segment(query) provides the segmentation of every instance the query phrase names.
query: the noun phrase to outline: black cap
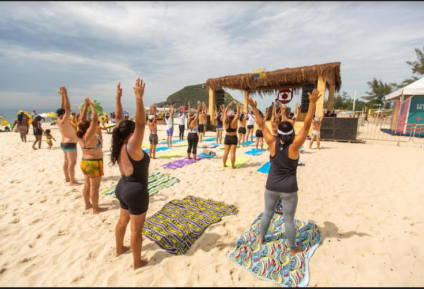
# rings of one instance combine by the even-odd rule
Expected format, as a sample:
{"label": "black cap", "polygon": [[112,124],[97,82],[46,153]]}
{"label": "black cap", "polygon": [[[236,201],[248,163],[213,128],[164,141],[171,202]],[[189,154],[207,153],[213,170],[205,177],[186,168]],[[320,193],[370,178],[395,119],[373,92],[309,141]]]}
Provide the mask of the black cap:
{"label": "black cap", "polygon": [[58,108],[56,111],[57,116],[59,116],[65,113],[65,109],[61,108]]}

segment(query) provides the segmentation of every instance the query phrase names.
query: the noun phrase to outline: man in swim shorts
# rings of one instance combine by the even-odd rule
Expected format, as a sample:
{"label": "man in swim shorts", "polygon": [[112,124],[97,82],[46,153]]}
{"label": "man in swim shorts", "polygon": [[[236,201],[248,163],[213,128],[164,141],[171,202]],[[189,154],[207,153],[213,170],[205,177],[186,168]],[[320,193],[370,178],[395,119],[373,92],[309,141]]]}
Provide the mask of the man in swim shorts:
{"label": "man in swim shorts", "polygon": [[309,144],[309,148],[311,148],[314,141],[315,139],[317,143],[317,148],[319,151],[320,147],[320,129],[324,116],[320,116],[322,117],[315,117],[312,122],[312,129],[311,136],[311,140]]}
{"label": "man in swim shorts", "polygon": [[151,106],[149,112],[149,120],[147,123],[150,130],[150,134],[149,139],[150,144],[149,157],[153,159],[155,159],[156,147],[158,143],[157,126],[156,107],[157,106]]}
{"label": "man in swim shorts", "polygon": [[59,130],[62,136],[61,144],[61,148],[64,153],[64,162],[63,169],[65,176],[66,182],[69,182],[69,186],[75,186],[82,185],[75,180],[75,166],[77,162],[77,147],[76,147],[78,140],[76,135],[76,131],[74,127],[70,121],[71,107],[67,93],[66,87],[63,86],[58,93],[62,96],[61,103],[61,107],[57,109],[56,113],[58,117],[58,124]]}

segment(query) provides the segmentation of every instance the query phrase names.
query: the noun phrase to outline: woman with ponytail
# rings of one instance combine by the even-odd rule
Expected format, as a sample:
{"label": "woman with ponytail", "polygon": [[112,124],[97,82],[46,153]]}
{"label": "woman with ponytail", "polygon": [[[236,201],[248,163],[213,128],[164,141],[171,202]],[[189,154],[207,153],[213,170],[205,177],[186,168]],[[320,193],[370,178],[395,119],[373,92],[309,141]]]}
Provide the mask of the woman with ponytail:
{"label": "woman with ponytail", "polygon": [[[231,150],[231,158],[232,168],[235,169],[236,149],[239,144],[239,140],[236,133],[237,129],[237,123],[239,119],[240,113],[240,104],[234,100],[226,107],[223,113],[223,119],[224,127],[226,131],[226,135],[224,141],[225,149],[223,157],[223,166],[226,167],[227,157]],[[227,111],[233,102],[237,104],[237,110],[235,115],[233,111]]]}
{"label": "woman with ponytail", "polygon": [[[119,256],[132,248],[133,253],[133,268],[135,270],[147,264],[148,260],[141,258],[142,244],[142,231],[149,204],[148,179],[148,173],[150,158],[141,148],[143,140],[146,123],[146,118],[143,101],[145,85],[142,79],[137,78],[135,86],[133,87],[136,98],[136,109],[135,122],[130,120],[124,120],[123,110],[121,102],[122,92],[119,81],[117,86],[116,107],[116,121],[117,125],[114,129],[112,137],[111,158],[112,165],[118,163],[122,177],[117,186],[115,191],[121,207],[120,216],[115,228],[116,246],[116,256]],[[131,247],[124,246],[124,239],[127,226],[131,220]]]}
{"label": "woman with ponytail", "polygon": [[265,193],[265,210],[260,225],[260,234],[257,238],[260,244],[266,243],[266,234],[275,211],[278,202],[281,197],[284,214],[284,224],[290,249],[290,257],[302,252],[302,247],[296,245],[294,220],[298,199],[297,193],[298,189],[296,175],[300,149],[307,137],[311,124],[316,102],[321,96],[316,89],[309,96],[309,108],[304,122],[304,126],[300,129],[299,133],[296,137],[292,123],[285,121],[279,123],[277,131],[278,137],[273,136],[262,119],[257,109],[257,103],[248,97],[248,104],[253,108],[258,126],[262,129],[265,140],[269,146],[270,154],[271,167],[266,184]]}
{"label": "woman with ponytail", "polygon": [[[83,194],[86,210],[93,208],[93,214],[98,214],[107,210],[108,208],[99,207],[99,189],[102,177],[104,175],[103,168],[103,154],[100,140],[96,137],[96,133],[98,124],[98,117],[95,105],[88,97],[85,100],[85,104],[77,128],[76,134],[83,153],[83,157],[81,163],[81,169],[84,175],[84,183]],[[87,112],[89,104],[91,106],[92,114],[92,121],[87,120]]]}

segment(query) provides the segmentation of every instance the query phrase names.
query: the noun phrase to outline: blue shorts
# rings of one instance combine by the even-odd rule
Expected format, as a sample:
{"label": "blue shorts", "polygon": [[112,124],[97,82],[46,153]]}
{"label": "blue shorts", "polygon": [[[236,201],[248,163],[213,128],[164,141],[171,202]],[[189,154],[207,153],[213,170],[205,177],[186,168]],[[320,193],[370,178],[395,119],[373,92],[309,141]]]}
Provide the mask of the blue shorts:
{"label": "blue shorts", "polygon": [[166,130],[167,134],[168,137],[172,137],[173,135],[173,127],[171,128]]}

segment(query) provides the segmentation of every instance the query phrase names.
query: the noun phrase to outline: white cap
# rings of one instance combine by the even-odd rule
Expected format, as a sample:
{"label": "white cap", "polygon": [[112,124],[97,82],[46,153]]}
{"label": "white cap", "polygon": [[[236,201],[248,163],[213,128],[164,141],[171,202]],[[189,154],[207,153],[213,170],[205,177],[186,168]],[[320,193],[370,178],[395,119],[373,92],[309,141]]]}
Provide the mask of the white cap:
{"label": "white cap", "polygon": [[155,116],[151,115],[149,117],[150,120],[154,119],[154,117]]}

